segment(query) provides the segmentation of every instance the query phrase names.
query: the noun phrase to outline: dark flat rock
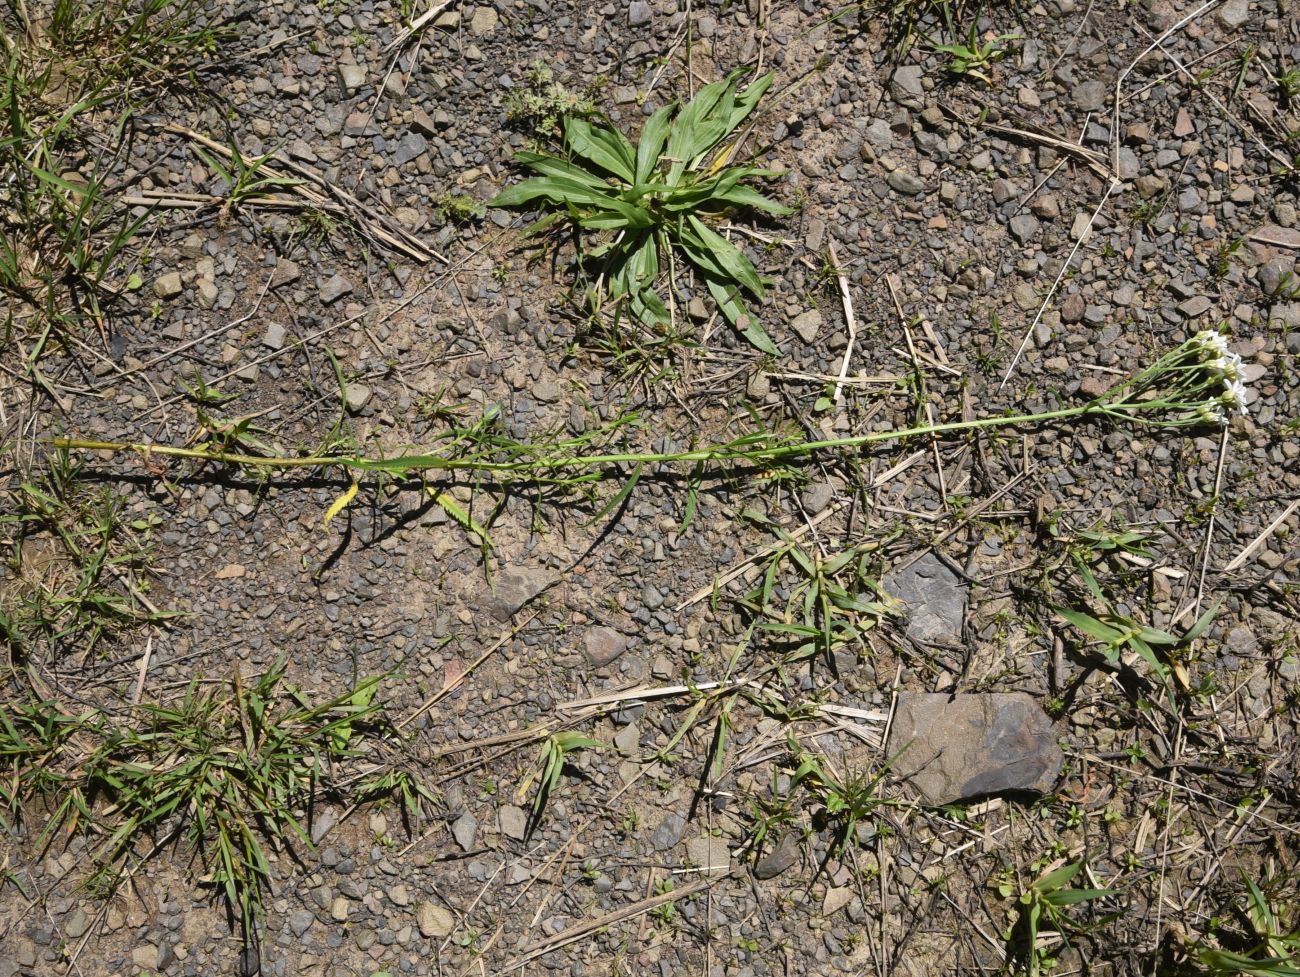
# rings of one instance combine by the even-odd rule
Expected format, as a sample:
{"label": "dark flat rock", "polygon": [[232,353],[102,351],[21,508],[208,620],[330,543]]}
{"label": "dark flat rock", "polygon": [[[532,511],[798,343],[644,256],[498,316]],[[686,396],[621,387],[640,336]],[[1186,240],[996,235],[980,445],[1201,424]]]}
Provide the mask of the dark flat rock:
{"label": "dark flat rock", "polygon": [[483,596],[482,605],[496,620],[504,622],[540,593],[558,581],[560,575],[544,568],[511,568],[501,572],[494,581],[490,592]]}
{"label": "dark flat rock", "polygon": [[798,862],[800,856],[799,839],[794,833],[787,833],[776,846],[754,863],[754,876],[761,880],[772,879],[788,870]]}
{"label": "dark flat rock", "polygon": [[885,591],[905,604],[908,612],[907,636],[921,644],[954,645],[960,643],[968,590],[958,576],[933,554],[929,553],[911,565],[886,575],[883,584]]}
{"label": "dark flat rock", "polygon": [[942,805],[993,794],[1013,792],[1042,793],[1050,790],[1063,764],[1063,755],[1057,744],[1051,721],[1032,697],[1023,693],[949,694],[935,693],[903,693],[899,697],[886,752],[893,761],[891,774],[910,780],[928,805]]}

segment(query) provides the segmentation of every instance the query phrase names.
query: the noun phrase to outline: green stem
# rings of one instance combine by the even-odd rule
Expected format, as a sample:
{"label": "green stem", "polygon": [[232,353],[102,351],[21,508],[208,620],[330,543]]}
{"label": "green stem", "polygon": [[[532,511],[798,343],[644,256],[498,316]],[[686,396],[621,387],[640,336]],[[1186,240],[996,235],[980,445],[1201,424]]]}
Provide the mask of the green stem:
{"label": "green stem", "polygon": [[160,456],[265,468],[342,467],[352,470],[398,473],[423,470],[469,470],[488,473],[524,474],[576,467],[590,468],[616,464],[684,464],[735,461],[773,461],[807,456],[822,450],[844,449],[895,440],[994,427],[1013,427],[1093,414],[1115,414],[1120,406],[1094,401],[1081,406],[1034,414],[1013,415],[928,425],[847,437],[772,446],[717,445],[677,452],[652,452],[540,457],[516,461],[494,461],[449,458],[439,455],[407,455],[384,459],[332,456],[268,457],[153,444],[98,441],[67,438],[51,439],[50,445],[63,449],[137,453],[145,457]]}

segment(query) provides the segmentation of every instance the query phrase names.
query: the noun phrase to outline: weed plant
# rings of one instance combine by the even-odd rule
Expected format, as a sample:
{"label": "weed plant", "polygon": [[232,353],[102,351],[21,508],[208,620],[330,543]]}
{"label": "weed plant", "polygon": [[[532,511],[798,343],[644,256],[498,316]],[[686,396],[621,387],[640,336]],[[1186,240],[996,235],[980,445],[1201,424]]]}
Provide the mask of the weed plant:
{"label": "weed plant", "polygon": [[34,363],[53,333],[73,331],[86,319],[102,326],[107,306],[141,283],[130,269],[128,246],[148,215],[133,216],[114,200],[116,171],[121,164],[121,149],[134,113],[169,85],[211,60],[226,30],[204,24],[200,0],[101,0],[88,4],[66,0],[47,5],[8,0],[0,10],[0,240],[0,293],[8,307],[3,328],[32,338],[28,364]]}
{"label": "weed plant", "polygon": [[[1062,940],[1068,940],[1069,936],[1086,932],[1097,924],[1086,924],[1073,917],[1070,907],[1116,895],[1117,889],[1074,888],[1071,883],[1085,865],[1082,860],[1053,868],[1049,868],[1017,895],[1018,917],[1006,934],[1014,956],[1024,961],[1024,972],[1030,977],[1052,970],[1054,962],[1044,941],[1046,933],[1054,933]],[[1007,881],[997,886],[1004,898],[1016,895],[1014,883]]]}
{"label": "weed plant", "polygon": [[282,658],[256,680],[246,681],[237,669],[229,681],[214,685],[195,679],[178,705],[147,704],[138,707],[137,722],[123,725],[96,711],[67,716],[54,702],[44,701],[0,707],[0,763],[4,764],[0,802],[12,819],[35,804],[51,812],[37,842],[47,844],[60,829],[92,831],[95,872],[90,884],[94,891],[111,892],[134,864],[184,838],[198,864],[198,881],[213,890],[250,941],[263,914],[262,894],[276,876],[268,850],[290,852],[297,846],[310,848],[309,817],[317,797],[341,795],[344,782],[353,785],[348,795],[360,799],[396,792],[414,812],[433,795],[401,768],[376,764],[360,778],[344,779],[351,767],[375,754],[392,734],[376,698],[380,677],[368,678],[343,693],[316,703],[285,679],[286,660]]}
{"label": "weed plant", "polygon": [[1006,55],[1005,42],[1019,39],[1019,34],[1003,34],[982,43],[979,38],[976,24],[972,22],[965,40],[946,44],[938,44],[933,47],[936,52],[949,55],[950,60],[946,67],[948,73],[960,77],[974,77],[988,85],[994,84],[988,73],[992,65],[1002,60]]}
{"label": "weed plant", "polygon": [[754,510],[746,510],[744,516],[776,533],[779,542],[769,558],[758,585],[742,596],[739,603],[756,617],[756,628],[794,643],[794,652],[787,660],[793,662],[819,657],[834,671],[836,649],[860,646],[864,633],[878,626],[885,618],[897,612],[897,604],[884,592],[872,570],[874,547],[853,547],[827,558],[801,546],[790,534]]}
{"label": "weed plant", "polygon": [[92,488],[81,477],[81,463],[64,452],[55,452],[44,476],[25,480],[10,492],[0,519],[0,545],[4,545],[9,578],[3,585],[3,635],[13,661],[56,658],[73,648],[84,656],[92,655],[104,638],[118,631],[168,616],[150,609],[142,598],[148,582],[141,576],[150,556],[155,519],[147,518],[127,519],[122,497],[109,487]]}
{"label": "weed plant", "polygon": [[[579,265],[590,309],[598,315],[608,303],[651,329],[671,326],[676,316],[670,307],[680,261],[703,280],[724,317],[761,351],[774,355],[777,349],[742,300],[742,293],[761,301],[766,285],[749,257],[709,225],[709,219],[728,212],[756,210],[779,216],[792,210],[746,186],[743,181],[781,175],[774,171],[750,165],[729,165],[743,137],[722,145],[753,112],[775,78],[770,73],[741,89],[744,70],[736,70],[720,81],[704,87],[684,107],[670,102],[647,119],[636,146],[606,118],[569,114],[562,119],[564,157],[541,152],[516,152],[515,161],[539,175],[506,189],[489,203],[499,207],[541,207],[550,212],[530,229],[537,234],[559,224],[575,229],[579,243]],[[658,282],[663,274],[668,280],[668,301],[660,294]]]}
{"label": "weed plant", "polygon": [[548,145],[561,140],[563,121],[569,117],[589,117],[597,114],[597,107],[590,93],[575,92],[554,79],[553,70],[545,60],[537,59],[531,63],[521,84],[507,95],[505,105],[507,120],[533,134],[535,149],[540,152]]}
{"label": "weed plant", "polygon": [[[1250,977],[1300,977],[1300,926],[1286,924],[1284,907],[1268,897],[1258,884],[1248,877],[1242,876],[1246,891],[1244,920],[1247,936],[1240,950],[1228,950],[1212,945],[1203,946],[1199,953],[1200,961],[1214,977],[1234,977],[1241,974]],[[1291,909],[1294,918],[1294,905]]]}
{"label": "weed plant", "polygon": [[824,818],[832,828],[834,839],[833,853],[842,855],[858,841],[858,825],[873,817],[879,809],[899,805],[899,801],[883,796],[879,789],[888,772],[888,765],[878,770],[850,770],[843,773],[833,772],[822,758],[803,749],[792,738],[790,746],[797,759],[797,764],[791,777],[791,787],[804,789],[821,804]]}

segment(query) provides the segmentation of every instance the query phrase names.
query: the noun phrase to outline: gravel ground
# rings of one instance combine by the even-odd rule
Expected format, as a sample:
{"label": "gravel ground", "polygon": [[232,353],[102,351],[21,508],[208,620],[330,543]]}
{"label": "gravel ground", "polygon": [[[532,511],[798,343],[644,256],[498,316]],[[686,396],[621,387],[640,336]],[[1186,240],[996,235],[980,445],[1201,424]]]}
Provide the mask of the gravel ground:
{"label": "gravel ground", "polygon": [[[1086,856],[1089,884],[1117,890],[1076,917],[1100,925],[1055,948],[1067,973],[1193,972],[1198,939],[1240,947],[1245,873],[1296,915],[1297,589],[1300,222],[1292,158],[1300,115],[1277,78],[1300,63],[1300,23],[1288,0],[997,5],[977,21],[982,35],[1019,34],[980,82],[922,43],[893,60],[878,13],[785,2],[453,3],[416,38],[394,46],[403,16],[394,3],[270,2],[237,10],[226,65],[151,106],[126,149],[123,192],[156,198],[228,192],[190,134],[281,157],[339,202],[331,217],[234,200],[222,209],[158,208],[133,248],[143,287],[128,296],[107,333],[47,354],[42,371],[60,397],[5,378],[11,490],[31,475],[52,435],[181,444],[245,417],[262,444],[290,453],[348,435],[369,455],[397,453],[496,407],[510,437],[577,435],[636,411],[626,444],[665,451],[727,439],[765,423],[817,438],[1081,404],[1200,330],[1223,327],[1245,365],[1250,413],[1189,434],[1092,421],[998,430],[821,455],[767,478],[738,468],[702,485],[693,523],[682,530],[687,483],[665,465],[594,521],[618,487],[554,491],[437,481],[491,535],[491,552],[415,482],[370,484],[324,529],[321,518],[348,483],[332,473],[280,474],[90,453],[84,477],[122,493],[131,520],[151,520],[146,599],[182,616],[110,635],[93,656],[69,650],[31,665],[60,701],[122,708],[141,674],[147,700],[176,702],[191,681],[262,671],[287,652],[294,683],[325,696],[382,672],[384,707],[413,734],[404,751],[437,800],[417,822],[394,803],[322,800],[307,819],[314,845],[274,853],[261,946],[246,948],[179,842],[163,844],[110,898],[86,892],[88,839],[74,833],[38,847],[41,811],[6,833],[0,875],[0,973],[353,975],[506,973],[755,975],[999,972],[1016,967],[1015,897],[1048,866]],[[484,205],[518,176],[512,152],[546,136],[544,114],[520,109],[555,83],[633,129],[658,106],[745,63],[777,71],[748,148],[787,174],[769,189],[799,212],[732,232],[772,285],[759,314],[780,355],[762,357],[722,321],[690,312],[686,340],[640,359],[574,312],[566,250],[535,258],[519,234],[529,217]],[[888,760],[887,727],[903,694],[1025,693],[1045,727],[1033,750],[1060,749],[1043,795],[984,793],[932,807]],[[777,539],[773,524],[821,557],[862,545],[866,573],[903,601],[903,613],[835,650],[834,667],[749,632],[748,593]],[[1141,532],[1133,550],[1088,550],[1098,583],[1120,612],[1177,634],[1222,600],[1208,631],[1182,655],[1177,688],[1153,683],[1139,661],[1104,662],[1051,607],[1090,603],[1072,560],[1090,536]],[[845,849],[823,794],[793,777],[802,750],[836,770],[880,773]],[[536,826],[525,787],[540,736],[565,725],[603,744],[573,752]],[[711,762],[724,701],[708,682],[735,688],[720,767]],[[33,552],[19,541],[2,586],[15,594]],[[196,404],[195,377],[232,399]],[[847,377],[841,405],[826,404],[835,377]],[[787,566],[778,599],[799,585]]]}

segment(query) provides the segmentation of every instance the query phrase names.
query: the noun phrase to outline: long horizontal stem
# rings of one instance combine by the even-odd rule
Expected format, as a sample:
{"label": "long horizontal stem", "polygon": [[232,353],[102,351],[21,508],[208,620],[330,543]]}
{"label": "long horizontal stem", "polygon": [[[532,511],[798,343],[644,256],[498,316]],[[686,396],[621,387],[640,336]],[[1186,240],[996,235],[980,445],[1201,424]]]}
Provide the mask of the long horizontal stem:
{"label": "long horizontal stem", "polygon": [[1012,415],[930,425],[845,437],[768,446],[750,446],[740,443],[716,445],[676,452],[634,452],[587,455],[546,455],[513,461],[490,461],[468,458],[451,458],[439,455],[406,455],[383,459],[336,456],[270,457],[143,443],[115,442],[64,438],[49,441],[55,448],[137,453],[147,458],[153,455],[265,468],[342,467],[352,470],[397,473],[424,470],[469,470],[488,473],[527,474],[575,467],[590,468],[616,464],[690,464],[733,461],[772,461],[807,456],[819,451],[843,449],[907,438],[987,428],[1020,426],[1096,413],[1117,413],[1115,407],[1094,401],[1089,404],[1036,414]]}

